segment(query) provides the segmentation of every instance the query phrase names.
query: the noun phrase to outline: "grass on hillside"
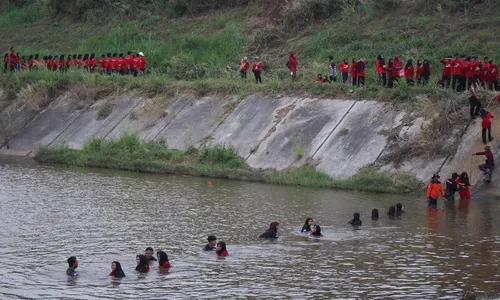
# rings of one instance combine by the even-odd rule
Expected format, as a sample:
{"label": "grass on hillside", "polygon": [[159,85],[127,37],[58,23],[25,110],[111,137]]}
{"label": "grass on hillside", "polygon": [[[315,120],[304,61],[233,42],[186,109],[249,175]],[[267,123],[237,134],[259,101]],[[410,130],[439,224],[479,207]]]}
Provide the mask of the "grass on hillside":
{"label": "grass on hillside", "polygon": [[51,148],[43,147],[38,150],[35,159],[42,162],[85,167],[95,167],[165,174],[178,174],[236,180],[242,180],[269,183],[283,185],[296,185],[320,188],[336,188],[381,193],[404,193],[415,192],[421,187],[421,183],[413,175],[405,174],[391,174],[387,172],[379,172],[372,168],[365,168],[356,175],[348,179],[342,180],[336,180],[310,166],[282,171],[267,170],[261,171],[249,168],[238,156],[236,151],[232,148],[228,148],[221,146],[196,148],[190,148],[185,151],[169,149],[164,140],[159,140],[149,143],[144,142],[134,135],[124,134],[119,140],[110,141],[99,138],[92,139],[85,143],[82,150],[74,150],[64,145],[57,148]]}

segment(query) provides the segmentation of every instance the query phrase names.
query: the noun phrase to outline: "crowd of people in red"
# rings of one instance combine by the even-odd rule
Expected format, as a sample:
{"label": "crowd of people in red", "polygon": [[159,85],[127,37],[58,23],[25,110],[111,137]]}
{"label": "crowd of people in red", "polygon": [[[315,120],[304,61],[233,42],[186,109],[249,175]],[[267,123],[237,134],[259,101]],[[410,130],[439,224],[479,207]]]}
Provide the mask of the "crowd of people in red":
{"label": "crowd of people in red", "polygon": [[73,68],[84,69],[90,72],[94,72],[98,71],[104,74],[112,74],[133,75],[144,74],[146,67],[146,58],[142,52],[137,53],[129,51],[126,56],[122,53],[113,53],[103,54],[98,61],[95,54],[63,55],[50,55],[40,58],[38,54],[27,57],[15,52],[15,50],[12,46],[10,53],[5,53],[4,58],[4,72],[19,72],[33,70],[37,70],[43,68],[55,71],[67,71]]}

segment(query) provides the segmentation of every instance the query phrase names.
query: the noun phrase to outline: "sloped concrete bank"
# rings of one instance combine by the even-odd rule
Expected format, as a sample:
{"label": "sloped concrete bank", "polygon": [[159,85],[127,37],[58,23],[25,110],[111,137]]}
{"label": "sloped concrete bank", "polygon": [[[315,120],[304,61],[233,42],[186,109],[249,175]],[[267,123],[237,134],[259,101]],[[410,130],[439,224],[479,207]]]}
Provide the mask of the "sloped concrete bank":
{"label": "sloped concrete bank", "polygon": [[[75,99],[69,91],[55,99],[41,112],[22,104],[22,98],[1,113],[0,154],[33,156],[40,145],[56,147],[64,143],[75,149],[81,149],[85,141],[92,137],[117,139],[125,132],[135,133],[146,141],[164,138],[170,148],[183,149],[204,144],[233,146],[245,162],[252,168],[282,170],[307,164],[312,165],[334,178],[347,178],[355,174],[363,167],[372,166],[392,172],[411,172],[422,181],[427,181],[432,173],[440,171],[447,173],[464,170],[475,172],[471,165],[470,152],[480,150],[480,124],[473,124],[456,133],[452,143],[458,144],[456,154],[433,157],[410,157],[402,162],[396,163],[381,158],[390,157],[395,138],[403,143],[409,136],[419,135],[429,121],[422,118],[407,118],[413,114],[391,104],[369,100],[348,100],[289,97],[276,97],[270,98],[253,95],[245,98],[212,96],[199,99],[191,95],[185,95],[169,98],[158,96],[151,98],[133,92],[95,100]],[[473,180],[480,180],[479,176],[473,172]],[[476,157],[474,165],[480,162]]]}

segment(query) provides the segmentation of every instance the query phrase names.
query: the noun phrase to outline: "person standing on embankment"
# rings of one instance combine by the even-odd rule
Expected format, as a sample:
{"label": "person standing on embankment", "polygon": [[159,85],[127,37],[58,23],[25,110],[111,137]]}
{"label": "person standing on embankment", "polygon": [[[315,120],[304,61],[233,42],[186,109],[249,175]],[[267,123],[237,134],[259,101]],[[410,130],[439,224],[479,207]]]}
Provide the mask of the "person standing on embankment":
{"label": "person standing on embankment", "polygon": [[293,51],[292,51],[289,56],[289,58],[287,64],[286,64],[289,69],[291,73],[292,82],[294,82],[296,78],[297,69],[298,63],[298,61],[295,56],[297,52]]}

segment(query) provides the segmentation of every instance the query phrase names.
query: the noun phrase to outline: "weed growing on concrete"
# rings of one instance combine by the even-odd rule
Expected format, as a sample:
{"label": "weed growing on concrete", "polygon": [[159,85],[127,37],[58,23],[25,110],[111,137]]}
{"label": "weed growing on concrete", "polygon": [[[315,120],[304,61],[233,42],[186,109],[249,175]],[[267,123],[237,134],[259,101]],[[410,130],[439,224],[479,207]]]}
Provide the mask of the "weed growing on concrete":
{"label": "weed growing on concrete", "polygon": [[98,111],[98,118],[96,119],[101,120],[106,119],[112,112],[114,106],[115,105],[109,102],[104,102],[100,107]]}
{"label": "weed growing on concrete", "polygon": [[339,132],[339,136],[345,136],[349,133],[349,129],[345,128],[342,128]]}

